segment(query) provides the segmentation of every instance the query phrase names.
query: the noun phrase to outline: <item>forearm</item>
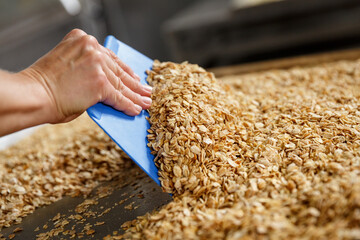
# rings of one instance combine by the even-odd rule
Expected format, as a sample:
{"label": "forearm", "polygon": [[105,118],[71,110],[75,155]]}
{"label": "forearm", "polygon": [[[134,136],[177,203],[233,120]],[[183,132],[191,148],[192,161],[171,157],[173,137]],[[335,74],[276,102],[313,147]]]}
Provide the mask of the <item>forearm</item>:
{"label": "forearm", "polygon": [[39,82],[27,76],[24,72],[16,73],[11,73],[0,70],[0,136],[8,134],[25,128],[49,122],[50,113],[47,107],[48,101],[44,88],[40,86]]}

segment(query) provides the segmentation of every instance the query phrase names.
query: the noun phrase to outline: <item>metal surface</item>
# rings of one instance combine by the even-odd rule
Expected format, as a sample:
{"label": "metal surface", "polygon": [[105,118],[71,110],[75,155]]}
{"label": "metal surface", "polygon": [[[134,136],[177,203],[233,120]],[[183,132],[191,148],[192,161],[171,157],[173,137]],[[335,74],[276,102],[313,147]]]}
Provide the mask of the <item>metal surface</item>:
{"label": "metal surface", "polygon": [[[98,200],[98,204],[90,206],[89,210],[98,214],[110,208],[109,212],[99,217],[92,217],[86,218],[86,222],[80,223],[72,220],[64,229],[69,230],[75,225],[75,231],[79,234],[88,222],[93,225],[97,222],[104,222],[103,225],[91,227],[96,231],[93,236],[84,235],[83,239],[100,239],[109,234],[111,235],[115,230],[121,233],[121,226],[124,222],[132,220],[139,216],[143,215],[156,209],[167,203],[171,200],[171,196],[160,189],[145,173],[143,177],[128,185],[119,189],[114,190],[114,192],[108,196]],[[61,200],[54,203],[48,206],[40,208],[30,215],[24,218],[22,224],[12,226],[4,229],[0,232],[6,237],[13,233],[13,230],[20,226],[23,230],[17,233],[14,239],[36,239],[36,235],[45,232],[50,231],[54,226],[52,219],[59,213],[62,215],[69,216],[76,213],[75,210],[76,206],[85,200],[82,198],[78,198],[66,197]],[[60,233],[59,235],[50,239],[70,239],[69,235],[65,236]],[[115,180],[104,184],[98,187],[111,186],[118,184]],[[123,208],[133,202],[134,208],[139,207],[132,210]],[[89,198],[96,197],[98,188],[95,188]],[[47,223],[48,229],[42,228]],[[39,226],[40,231],[33,231]],[[122,204],[122,200],[125,200]]]}
{"label": "metal surface", "polygon": [[291,0],[272,2],[241,8],[234,8],[230,1],[218,0],[205,0],[197,3],[166,21],[164,25],[165,35],[174,58],[176,62],[187,61],[195,63],[207,68],[274,59],[307,54],[324,52],[359,47],[360,37],[360,2],[356,0]]}

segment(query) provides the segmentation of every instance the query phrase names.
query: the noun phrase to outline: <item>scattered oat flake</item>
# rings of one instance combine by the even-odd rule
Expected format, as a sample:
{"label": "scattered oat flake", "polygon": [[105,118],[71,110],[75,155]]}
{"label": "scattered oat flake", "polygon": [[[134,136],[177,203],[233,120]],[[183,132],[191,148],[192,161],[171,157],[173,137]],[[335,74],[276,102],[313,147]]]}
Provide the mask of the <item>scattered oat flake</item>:
{"label": "scattered oat flake", "polygon": [[95,233],[95,230],[94,229],[90,229],[86,231],[87,236],[88,235],[91,235]]}
{"label": "scattered oat flake", "polygon": [[14,233],[18,232],[23,231],[23,228],[19,227],[18,227],[14,229],[13,232]]}
{"label": "scattered oat flake", "polygon": [[58,214],[51,220],[54,221],[58,221],[56,220],[60,219],[61,216],[60,213],[56,213]]}
{"label": "scattered oat flake", "polygon": [[131,203],[125,206],[124,205],[124,209],[131,210],[133,210],[133,206],[135,202],[131,202]]}

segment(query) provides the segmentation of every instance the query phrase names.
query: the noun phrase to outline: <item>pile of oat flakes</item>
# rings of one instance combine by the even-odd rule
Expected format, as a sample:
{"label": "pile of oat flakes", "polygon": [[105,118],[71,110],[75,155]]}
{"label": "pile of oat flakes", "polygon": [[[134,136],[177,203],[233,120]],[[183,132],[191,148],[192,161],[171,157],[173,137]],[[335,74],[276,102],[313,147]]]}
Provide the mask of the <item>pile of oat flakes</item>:
{"label": "pile of oat flakes", "polygon": [[[174,200],[158,211],[145,215],[123,225],[127,229],[124,238],[129,239],[287,239],[295,238],[314,239],[356,239],[360,234],[360,60],[354,61],[343,61],[310,67],[276,70],[237,76],[227,76],[218,81],[214,76],[196,65],[155,62],[148,78],[149,83],[154,87],[153,103],[150,109],[149,145],[155,155],[163,190],[173,194]],[[109,180],[135,168],[131,162],[101,130],[86,122],[81,129],[71,134],[69,138],[53,140],[54,150],[47,144],[53,136],[47,132],[35,135],[33,139],[0,153],[0,228],[19,221],[37,207],[56,201],[65,195],[87,194],[102,181]],[[56,136],[63,134],[57,131]]]}
{"label": "pile of oat flakes", "polygon": [[218,82],[214,76],[196,65],[155,62],[153,69],[149,74],[148,81],[154,87],[153,102],[150,113],[149,145],[156,156],[160,179],[164,190],[173,194],[175,200],[158,211],[141,217],[132,222],[124,238],[143,239],[287,239],[295,238],[354,239],[360,237],[360,61],[331,63],[307,68],[295,68],[288,70],[277,70],[240,76],[229,76]]}

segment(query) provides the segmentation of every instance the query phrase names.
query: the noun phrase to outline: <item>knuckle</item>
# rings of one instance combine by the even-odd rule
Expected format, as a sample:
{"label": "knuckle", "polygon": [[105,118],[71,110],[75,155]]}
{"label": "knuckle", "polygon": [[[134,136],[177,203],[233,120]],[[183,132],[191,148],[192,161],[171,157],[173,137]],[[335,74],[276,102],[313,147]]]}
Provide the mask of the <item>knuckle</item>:
{"label": "knuckle", "polygon": [[94,80],[95,79],[97,87],[101,87],[101,88],[105,86],[107,80],[106,76],[103,71],[99,70],[96,70],[93,75]]}
{"label": "knuckle", "polygon": [[142,102],[142,98],[140,94],[136,93],[135,92],[135,97],[134,98],[135,102],[140,103]]}
{"label": "knuckle", "polygon": [[125,89],[126,88],[125,85],[121,80],[122,79],[118,79],[117,88],[120,92],[123,92]]}
{"label": "knuckle", "polygon": [[120,104],[123,104],[124,100],[124,95],[120,93],[119,94],[115,94],[116,102]]}
{"label": "knuckle", "polygon": [[69,35],[73,37],[76,36],[81,36],[86,34],[83,30],[75,28],[76,29],[71,30],[69,34]]}
{"label": "knuckle", "polygon": [[90,35],[84,35],[83,37],[82,35],[80,42],[81,40],[81,43],[85,46],[90,46],[94,47],[97,46],[98,42],[97,42],[96,38]]}
{"label": "knuckle", "polygon": [[74,29],[70,31],[64,38],[65,40],[71,38],[76,38],[80,37],[84,35],[85,35],[87,34],[83,31],[79,29]]}
{"label": "knuckle", "polygon": [[93,63],[98,63],[102,62],[103,58],[101,56],[101,52],[96,50],[91,50],[91,52],[90,50],[88,54],[89,56],[89,61],[91,61]]}
{"label": "knuckle", "polygon": [[136,91],[140,91],[142,88],[142,84],[138,81],[133,81],[134,87],[134,88]]}
{"label": "knuckle", "polygon": [[123,79],[125,76],[125,72],[122,68],[118,67],[117,70],[116,74],[117,74],[119,78]]}
{"label": "knuckle", "polygon": [[114,61],[118,63],[120,62],[118,61],[121,61],[117,55],[111,50],[106,48],[107,51],[111,58],[113,58]]}

